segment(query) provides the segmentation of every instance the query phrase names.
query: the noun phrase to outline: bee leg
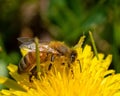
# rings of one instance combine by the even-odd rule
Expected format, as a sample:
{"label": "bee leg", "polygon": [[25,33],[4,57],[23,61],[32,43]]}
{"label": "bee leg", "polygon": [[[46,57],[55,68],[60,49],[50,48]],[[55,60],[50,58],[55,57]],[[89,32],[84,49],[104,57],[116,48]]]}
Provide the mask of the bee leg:
{"label": "bee leg", "polygon": [[35,78],[37,78],[37,74],[36,67],[32,69],[30,74],[29,77],[29,81],[32,82],[34,81],[32,79],[34,75]]}
{"label": "bee leg", "polygon": [[48,70],[51,70],[52,66],[52,63],[50,63],[48,67]]}
{"label": "bee leg", "polygon": [[[48,71],[51,70],[53,64],[51,63],[50,63],[48,67]],[[51,57],[51,62],[55,62],[54,61],[55,57],[53,54]]]}
{"label": "bee leg", "polygon": [[29,76],[29,81],[32,82],[33,82],[32,79],[33,75],[31,73]]}
{"label": "bee leg", "polygon": [[78,63],[80,67],[80,72],[82,72],[82,67],[80,61],[81,60],[77,60]]}
{"label": "bee leg", "polygon": [[51,62],[54,62],[55,56],[53,54],[51,57]]}

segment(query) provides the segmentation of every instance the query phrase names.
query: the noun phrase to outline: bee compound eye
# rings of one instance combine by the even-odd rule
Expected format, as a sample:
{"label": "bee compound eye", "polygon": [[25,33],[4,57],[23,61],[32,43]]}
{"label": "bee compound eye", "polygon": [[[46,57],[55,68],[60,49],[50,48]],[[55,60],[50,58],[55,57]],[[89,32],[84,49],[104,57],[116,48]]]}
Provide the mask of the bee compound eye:
{"label": "bee compound eye", "polygon": [[76,50],[75,52],[74,49],[71,53],[71,62],[74,62],[77,56]]}

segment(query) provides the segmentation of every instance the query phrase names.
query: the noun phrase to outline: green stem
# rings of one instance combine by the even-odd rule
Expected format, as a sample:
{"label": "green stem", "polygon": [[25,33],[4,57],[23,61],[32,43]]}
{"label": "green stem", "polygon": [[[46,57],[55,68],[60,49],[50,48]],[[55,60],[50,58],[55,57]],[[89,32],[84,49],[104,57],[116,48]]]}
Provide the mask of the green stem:
{"label": "green stem", "polygon": [[35,38],[36,50],[36,61],[37,69],[37,73],[40,73],[41,72],[40,61],[40,57],[39,44],[39,40],[36,36]]}
{"label": "green stem", "polygon": [[94,39],[93,38],[92,32],[89,31],[89,33],[92,44],[95,54],[98,60],[99,60],[97,49],[95,43]]}

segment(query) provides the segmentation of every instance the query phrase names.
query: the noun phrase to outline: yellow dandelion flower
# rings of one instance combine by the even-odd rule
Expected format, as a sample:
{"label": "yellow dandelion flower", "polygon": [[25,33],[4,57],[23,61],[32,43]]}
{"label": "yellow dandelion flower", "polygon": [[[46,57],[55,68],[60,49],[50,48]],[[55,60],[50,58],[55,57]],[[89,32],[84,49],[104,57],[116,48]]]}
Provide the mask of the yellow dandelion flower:
{"label": "yellow dandelion flower", "polygon": [[74,48],[77,52],[77,57],[72,67],[73,67],[72,72],[71,72],[68,74],[66,74],[66,72],[61,73],[57,70],[55,70],[48,75],[47,74],[43,77],[39,76],[41,77],[38,79],[33,77],[32,80],[32,82],[29,81],[29,75],[27,74],[18,74],[17,71],[17,66],[12,64],[11,63],[8,67],[11,77],[15,80],[10,79],[6,77],[0,77],[0,83],[2,83],[8,87],[8,89],[4,89],[0,91],[0,96],[120,96],[120,74],[115,74],[115,71],[113,70],[109,70],[108,68],[111,62],[113,56],[109,55],[105,58],[104,54],[98,54],[99,59],[96,58],[93,53],[91,49],[91,46],[87,45],[83,48],[81,46],[83,41],[83,37],[80,41]]}

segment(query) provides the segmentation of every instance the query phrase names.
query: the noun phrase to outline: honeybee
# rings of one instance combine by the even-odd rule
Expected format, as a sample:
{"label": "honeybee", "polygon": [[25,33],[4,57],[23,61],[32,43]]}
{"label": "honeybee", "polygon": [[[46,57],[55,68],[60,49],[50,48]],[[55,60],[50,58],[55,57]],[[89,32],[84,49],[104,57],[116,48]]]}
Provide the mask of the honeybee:
{"label": "honeybee", "polygon": [[[40,55],[40,65],[42,69],[42,72],[46,72],[45,73],[49,71],[53,68],[54,65],[55,67],[58,71],[62,72],[64,68],[70,68],[71,64],[74,62],[77,55],[76,51],[71,48],[70,48],[64,43],[59,41],[43,42],[43,41],[41,42],[40,40],[39,44],[38,49],[39,47]],[[17,40],[22,41],[22,45],[21,43],[20,48],[22,50],[28,51],[24,54],[24,57],[23,57],[18,65],[18,72],[19,74],[26,73],[30,73],[34,75],[36,72],[36,56],[35,49],[36,49],[34,40],[32,38],[32,40],[30,39],[26,40],[26,38],[20,38]]]}

